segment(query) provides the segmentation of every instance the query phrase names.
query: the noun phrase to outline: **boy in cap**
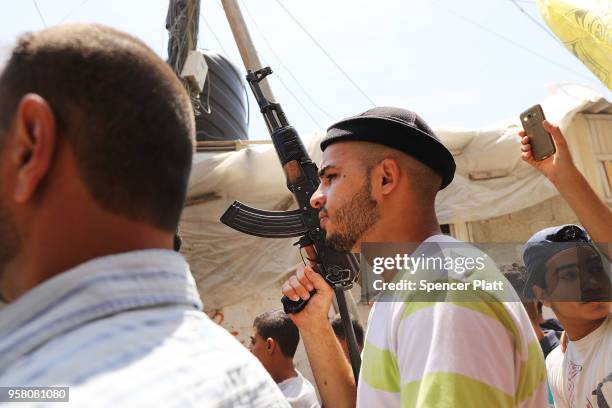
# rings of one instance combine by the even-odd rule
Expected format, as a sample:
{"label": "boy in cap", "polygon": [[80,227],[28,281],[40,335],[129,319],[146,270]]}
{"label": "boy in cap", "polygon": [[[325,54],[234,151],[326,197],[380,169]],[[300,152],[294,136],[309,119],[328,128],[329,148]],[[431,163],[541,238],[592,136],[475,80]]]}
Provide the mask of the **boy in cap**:
{"label": "boy in cap", "polygon": [[[324,405],[338,407],[360,406],[365,407],[461,407],[465,406],[510,407],[542,407],[546,399],[544,361],[527,315],[520,303],[440,303],[377,302],[372,309],[369,320],[358,387],[327,319],[334,290],[308,266],[284,284],[283,293],[292,300],[310,299],[304,310],[291,316],[300,330]],[[321,144],[323,156],[320,172],[321,183],[311,200],[311,206],[320,209],[321,226],[326,230],[327,243],[336,250],[360,252],[362,242],[458,243],[453,238],[441,234],[434,207],[437,192],[450,184],[454,176],[455,164],[453,157],[423,120],[413,112],[398,108],[378,107],[331,125]]]}
{"label": "boy in cap", "polygon": [[525,297],[538,299],[546,306],[551,307],[564,327],[569,340],[565,354],[560,347],[553,350],[546,359],[548,375],[556,407],[608,407],[612,402],[612,365],[612,330],[610,264],[604,260],[584,229],[575,225],[564,225],[544,229],[533,235],[527,242],[523,256],[528,275]]}
{"label": "boy in cap", "polygon": [[556,146],[556,154],[542,161],[534,161],[528,136],[521,130],[523,159],[540,171],[556,186],[586,229],[576,225],[565,225],[548,228],[537,232],[527,242],[523,256],[528,275],[524,296],[538,299],[552,308],[564,327],[569,340],[565,352],[561,346],[552,351],[546,360],[549,381],[557,407],[612,407],[612,335],[610,266],[608,245],[612,240],[612,211],[599,198],[573,163],[566,140],[558,127],[544,121],[543,125],[551,135]]}

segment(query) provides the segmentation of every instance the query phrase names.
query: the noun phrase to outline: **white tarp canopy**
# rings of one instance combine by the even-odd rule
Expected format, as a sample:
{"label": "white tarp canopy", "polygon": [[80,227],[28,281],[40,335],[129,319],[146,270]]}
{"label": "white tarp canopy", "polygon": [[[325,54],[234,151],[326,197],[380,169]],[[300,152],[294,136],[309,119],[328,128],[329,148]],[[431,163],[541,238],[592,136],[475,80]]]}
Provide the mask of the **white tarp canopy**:
{"label": "white tarp canopy", "polygon": [[[301,259],[292,239],[266,239],[249,236],[235,231],[219,222],[219,218],[235,199],[254,207],[269,210],[285,210],[293,207],[292,196],[286,187],[284,176],[272,144],[225,153],[196,153],[189,188],[189,199],[193,203],[185,208],[180,227],[183,242],[183,251],[191,266],[207,310],[235,304],[256,290],[261,290],[284,277],[287,271]],[[539,203],[558,194],[553,186],[539,173],[521,160],[518,133],[520,126],[517,113],[511,119],[480,129],[468,130],[434,129],[442,141],[453,153],[457,164],[457,172],[451,185],[437,195],[436,207],[440,223],[451,223],[482,220],[518,211]],[[567,84],[551,88],[551,95],[541,103],[548,119],[566,129],[575,115],[597,105],[599,111],[602,104],[611,105],[593,89],[577,85]],[[319,143],[323,133],[304,137],[304,142],[313,160],[318,163],[321,157]],[[507,174],[503,177],[472,180],[477,173],[484,174]]]}

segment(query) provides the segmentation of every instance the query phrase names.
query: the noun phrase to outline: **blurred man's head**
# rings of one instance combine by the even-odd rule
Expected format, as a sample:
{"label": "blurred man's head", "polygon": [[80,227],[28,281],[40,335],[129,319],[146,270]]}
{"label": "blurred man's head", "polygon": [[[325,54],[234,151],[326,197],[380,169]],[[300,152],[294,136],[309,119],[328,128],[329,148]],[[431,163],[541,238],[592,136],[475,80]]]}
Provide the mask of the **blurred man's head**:
{"label": "blurred man's head", "polygon": [[293,368],[293,360],[299,341],[299,333],[298,329],[289,316],[282,311],[277,310],[266,312],[256,317],[254,321],[250,345],[249,349],[260,361],[266,369],[277,382],[280,382],[278,373]]}
{"label": "blurred man's head", "polygon": [[[344,326],[340,316],[338,315],[331,321],[332,328],[346,356],[350,362],[350,358],[348,344],[344,329]],[[363,328],[359,322],[355,319],[350,319],[354,330],[358,348],[360,353],[363,349],[364,343],[364,332]]]}
{"label": "blurred man's head", "polygon": [[[361,241],[384,241],[384,235],[400,221],[409,222],[413,219],[421,219],[421,224],[435,223],[434,199],[438,191],[450,183],[454,175],[455,163],[450,153],[439,141],[432,131],[422,119],[412,112],[398,108],[378,107],[351,118],[345,119],[331,126],[321,145],[323,152],[320,174],[321,183],[311,200],[311,206],[320,209],[321,226],[325,229],[328,243],[335,250],[359,252]],[[398,213],[410,213],[411,217],[398,221]]]}
{"label": "blurred man's head", "polygon": [[526,267],[514,263],[510,265],[505,265],[501,268],[504,275],[518,295],[533,325],[538,325],[544,322],[544,319],[542,315],[542,306],[541,302],[534,298],[528,298],[524,296],[526,282],[527,280]]}
{"label": "blurred man's head", "polygon": [[[172,247],[172,237],[176,229],[185,197],[193,150],[194,124],[189,98],[171,69],[142,42],[129,35],[104,26],[77,24],[54,27],[20,37],[0,77],[0,293],[11,300],[51,275],[92,257],[154,246]],[[42,256],[47,264],[36,276],[18,277],[16,270],[37,269],[34,259]]]}
{"label": "blurred man's head", "polygon": [[536,298],[546,306],[551,307],[564,326],[603,319],[611,312],[611,296],[610,265],[597,250],[584,229],[575,225],[565,225],[545,229],[533,235],[527,243],[523,256],[528,274],[525,295],[530,298]]}

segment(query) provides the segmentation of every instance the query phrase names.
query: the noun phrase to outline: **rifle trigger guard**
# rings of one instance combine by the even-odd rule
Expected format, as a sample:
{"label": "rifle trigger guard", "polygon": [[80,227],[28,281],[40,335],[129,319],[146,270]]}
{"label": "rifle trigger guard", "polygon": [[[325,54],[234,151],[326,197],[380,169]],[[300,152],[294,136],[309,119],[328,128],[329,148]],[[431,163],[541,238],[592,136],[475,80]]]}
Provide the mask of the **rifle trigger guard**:
{"label": "rifle trigger guard", "polygon": [[352,286],[352,278],[350,269],[342,269],[336,265],[332,265],[326,269],[328,272],[325,278],[332,286],[337,287],[341,287],[344,289],[350,289]]}

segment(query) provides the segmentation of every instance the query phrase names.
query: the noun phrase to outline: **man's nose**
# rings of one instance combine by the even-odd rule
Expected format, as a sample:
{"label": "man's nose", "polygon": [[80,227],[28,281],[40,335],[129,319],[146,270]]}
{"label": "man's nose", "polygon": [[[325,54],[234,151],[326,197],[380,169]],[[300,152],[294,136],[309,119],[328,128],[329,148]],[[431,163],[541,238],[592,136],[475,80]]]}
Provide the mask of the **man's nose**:
{"label": "man's nose", "polygon": [[319,185],[319,186],[312,196],[310,200],[310,203],[313,208],[321,209],[325,205],[326,199],[321,189],[321,185]]}
{"label": "man's nose", "polygon": [[602,276],[597,276],[597,274],[591,273],[588,271],[581,273],[580,279],[581,281],[582,290],[597,290],[601,289],[604,283],[604,279],[602,279]]}

